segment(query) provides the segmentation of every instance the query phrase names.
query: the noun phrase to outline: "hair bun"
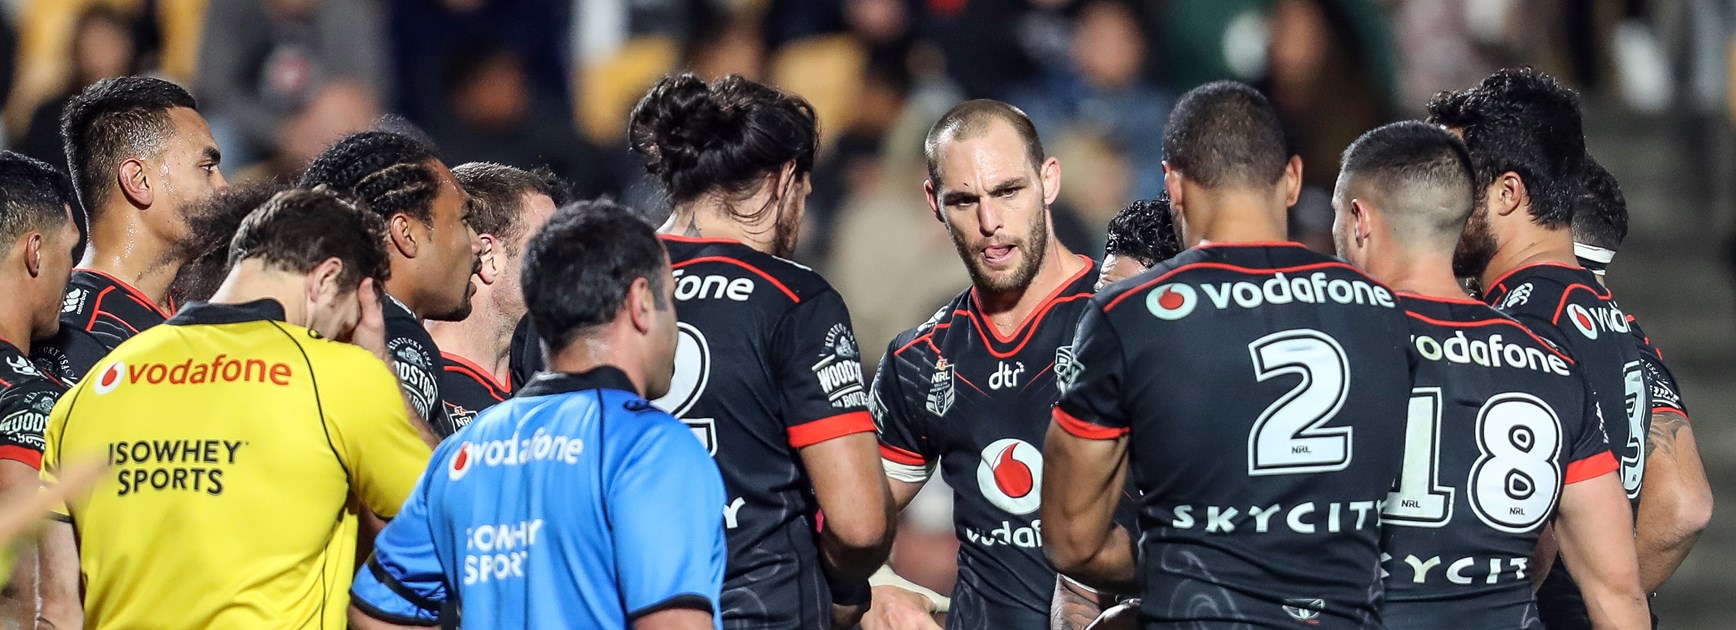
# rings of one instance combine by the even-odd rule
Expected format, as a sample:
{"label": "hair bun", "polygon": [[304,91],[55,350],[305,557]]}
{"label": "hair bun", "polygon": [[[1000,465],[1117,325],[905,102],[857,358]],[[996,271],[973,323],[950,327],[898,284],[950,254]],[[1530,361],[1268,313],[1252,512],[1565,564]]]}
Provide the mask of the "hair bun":
{"label": "hair bun", "polygon": [[725,110],[716,99],[711,86],[691,74],[666,76],[657,82],[635,107],[630,117],[629,135],[633,148],[651,158],[647,168],[651,173],[660,175],[683,170],[697,164],[706,145],[717,140],[720,136],[733,136]]}

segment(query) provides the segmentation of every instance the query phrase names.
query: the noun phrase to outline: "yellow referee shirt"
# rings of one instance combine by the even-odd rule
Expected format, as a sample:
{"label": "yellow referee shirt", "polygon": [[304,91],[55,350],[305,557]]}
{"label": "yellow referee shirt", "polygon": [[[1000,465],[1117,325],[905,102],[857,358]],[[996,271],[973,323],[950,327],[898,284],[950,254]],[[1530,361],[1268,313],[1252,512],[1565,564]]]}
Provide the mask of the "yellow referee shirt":
{"label": "yellow referee shirt", "polygon": [[77,531],[87,628],[344,628],[358,531],[358,508],[364,505],[387,519],[398,512],[431,455],[410,424],[395,376],[378,358],[361,348],[325,339],[308,329],[285,323],[281,305],[264,300],[240,305],[191,304],[168,321],[121,344],[60,400],[48,421],[43,471],[48,480],[61,460],[103,453],[112,473],[65,512]]}

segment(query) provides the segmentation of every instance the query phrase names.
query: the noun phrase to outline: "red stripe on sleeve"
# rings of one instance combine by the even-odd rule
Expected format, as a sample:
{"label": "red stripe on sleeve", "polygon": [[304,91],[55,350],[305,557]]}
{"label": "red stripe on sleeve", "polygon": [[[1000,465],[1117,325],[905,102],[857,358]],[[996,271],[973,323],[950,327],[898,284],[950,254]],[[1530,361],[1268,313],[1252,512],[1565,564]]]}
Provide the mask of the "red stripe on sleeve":
{"label": "red stripe on sleeve", "polygon": [[911,466],[926,466],[927,463],[921,455],[916,453],[883,443],[880,443],[880,451],[882,458],[895,463]]}
{"label": "red stripe on sleeve", "polygon": [[0,460],[8,460],[17,461],[28,465],[37,470],[41,470],[42,452],[25,447],[14,445],[2,445],[0,449]]}
{"label": "red stripe on sleeve", "polygon": [[1652,414],[1669,413],[1676,414],[1688,420],[1688,416],[1682,409],[1666,406],[1655,406],[1651,410]]}
{"label": "red stripe on sleeve", "polygon": [[1100,440],[1113,440],[1127,435],[1129,431],[1125,428],[1110,428],[1097,425],[1078,419],[1057,406],[1053,411],[1052,417],[1056,424],[1069,434],[1083,439]]}
{"label": "red stripe on sleeve", "polygon": [[875,428],[871,415],[866,411],[856,411],[820,419],[792,427],[787,430],[790,445],[795,448],[801,448],[847,435],[865,432],[873,432]]}
{"label": "red stripe on sleeve", "polygon": [[1566,467],[1563,484],[1571,484],[1595,478],[1618,470],[1618,463],[1610,452],[1606,450],[1571,463]]}

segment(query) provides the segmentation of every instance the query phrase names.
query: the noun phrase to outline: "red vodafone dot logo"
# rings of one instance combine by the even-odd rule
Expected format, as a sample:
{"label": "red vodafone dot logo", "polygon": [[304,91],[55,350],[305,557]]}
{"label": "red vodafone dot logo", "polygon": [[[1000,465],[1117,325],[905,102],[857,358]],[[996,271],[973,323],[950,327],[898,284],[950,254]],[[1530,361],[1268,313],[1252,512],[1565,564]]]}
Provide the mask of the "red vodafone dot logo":
{"label": "red vodafone dot logo", "polygon": [[450,480],[456,481],[465,476],[474,463],[472,444],[466,443],[459,446],[451,460],[448,471]]}
{"label": "red vodafone dot logo", "polygon": [[994,441],[982,450],[977,477],[982,495],[993,505],[1013,515],[1022,515],[1034,512],[1040,507],[1043,461],[1041,452],[1029,443],[1016,439],[1008,438]]}
{"label": "red vodafone dot logo", "polygon": [[112,363],[99,374],[94,385],[95,392],[100,395],[110,393],[126,380],[127,372],[127,367],[125,363],[118,361]]}
{"label": "red vodafone dot logo", "polygon": [[1566,311],[1573,326],[1588,338],[1594,340],[1598,338],[1599,332],[1592,317],[1585,307],[1575,304],[1569,304]]}
{"label": "red vodafone dot logo", "polygon": [[1155,288],[1148,294],[1146,300],[1148,308],[1153,315],[1163,320],[1175,320],[1186,316],[1193,311],[1197,303],[1197,295],[1193,287],[1183,284],[1167,284]]}

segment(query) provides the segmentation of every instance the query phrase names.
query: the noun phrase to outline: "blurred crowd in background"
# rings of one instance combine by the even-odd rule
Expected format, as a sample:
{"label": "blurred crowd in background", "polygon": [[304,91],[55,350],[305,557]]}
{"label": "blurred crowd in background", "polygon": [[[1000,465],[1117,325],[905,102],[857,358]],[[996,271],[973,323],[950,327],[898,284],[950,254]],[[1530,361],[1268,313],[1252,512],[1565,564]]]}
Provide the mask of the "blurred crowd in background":
{"label": "blurred crowd in background", "polygon": [[[1174,96],[1205,81],[1232,77],[1258,86],[1272,98],[1305,165],[1306,192],[1291,217],[1294,238],[1330,253],[1331,191],[1339,152],[1362,132],[1388,121],[1415,116],[1437,90],[1469,86],[1498,67],[1529,64],[1548,70],[1597,99],[1636,111],[1726,117],[1735,0],[2,0],[0,54],[5,146],[62,165],[57,119],[68,96],[100,78],[150,72],[190,87],[216,134],[230,181],[287,176],[340,136],[396,114],[428,133],[452,164],[482,160],[524,167],[548,165],[587,196],[611,194],[659,218],[667,205],[625,144],[626,113],[655,78],[681,68],[708,79],[736,73],[803,95],[818,111],[824,138],[797,260],[821,270],[847,299],[870,367],[893,334],[922,320],[968,283],[947,236],[924,206],[921,138],[936,116],[963,97],[1003,99],[1027,110],[1064,173],[1055,231],[1073,250],[1099,257],[1106,221],[1129,201],[1158,194],[1163,126]],[[939,510],[914,511],[934,537],[901,536],[900,545],[955,545],[943,501]],[[909,568],[904,574],[945,590],[951,572],[939,566],[928,580]]]}

